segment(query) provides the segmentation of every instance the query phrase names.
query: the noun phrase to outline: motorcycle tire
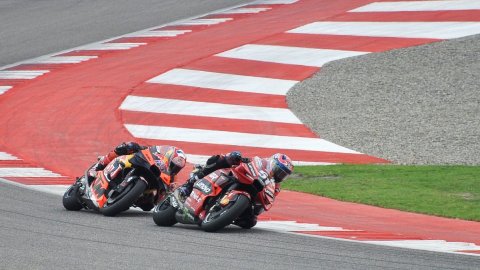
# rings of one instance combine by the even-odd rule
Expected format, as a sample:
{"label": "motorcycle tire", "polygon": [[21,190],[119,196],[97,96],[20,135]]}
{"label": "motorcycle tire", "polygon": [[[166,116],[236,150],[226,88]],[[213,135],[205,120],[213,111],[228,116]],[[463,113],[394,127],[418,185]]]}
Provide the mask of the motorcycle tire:
{"label": "motorcycle tire", "polygon": [[80,202],[79,196],[78,193],[78,188],[76,184],[75,185],[71,185],[65,192],[62,200],[64,208],[70,211],[77,211],[82,210],[83,206]]}
{"label": "motorcycle tire", "polygon": [[250,204],[250,200],[245,196],[239,194],[237,198],[233,203],[228,205],[224,207],[218,211],[214,212],[209,211],[207,215],[200,225],[202,229],[207,232],[214,232],[219,230],[231,224],[238,217],[245,211]]}
{"label": "motorcycle tire", "polygon": [[177,223],[177,221],[175,217],[176,209],[170,203],[170,197],[167,197],[167,198],[154,207],[153,214],[153,219],[155,223],[159,226],[172,226]]}
{"label": "motorcycle tire", "polygon": [[140,196],[144,191],[147,187],[147,185],[143,180],[138,179],[130,185],[134,185],[130,189],[123,192],[128,192],[119,199],[112,204],[105,204],[100,210],[101,213],[106,216],[114,216],[120,213],[129,209]]}

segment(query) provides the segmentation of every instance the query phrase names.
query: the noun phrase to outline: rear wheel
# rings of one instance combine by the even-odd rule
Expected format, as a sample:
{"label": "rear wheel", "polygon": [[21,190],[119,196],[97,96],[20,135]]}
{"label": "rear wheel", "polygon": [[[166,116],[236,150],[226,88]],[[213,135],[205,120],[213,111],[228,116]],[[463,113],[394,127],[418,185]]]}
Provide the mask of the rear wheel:
{"label": "rear wheel", "polygon": [[156,206],[155,207],[153,211],[153,219],[155,223],[159,226],[172,226],[177,223],[177,221],[175,217],[176,209],[170,203],[170,197],[167,197],[166,199],[161,202]]}
{"label": "rear wheel", "polygon": [[132,183],[128,186],[119,194],[114,194],[113,196],[109,197],[107,201],[104,206],[100,210],[101,213],[106,216],[114,216],[121,212],[129,209],[140,196],[144,191],[148,185],[142,180],[138,179]]}
{"label": "rear wheel", "polygon": [[208,211],[207,215],[201,224],[201,227],[204,231],[211,232],[217,231],[229,225],[238,217],[243,213],[250,204],[250,200],[244,195],[239,194],[236,200],[231,202],[227,205],[223,207],[218,208],[215,206]]}
{"label": "rear wheel", "polygon": [[79,195],[78,192],[79,185],[80,184],[76,183],[75,184],[70,186],[65,192],[62,199],[63,205],[67,210],[73,211],[77,211],[82,209],[83,207],[80,201]]}

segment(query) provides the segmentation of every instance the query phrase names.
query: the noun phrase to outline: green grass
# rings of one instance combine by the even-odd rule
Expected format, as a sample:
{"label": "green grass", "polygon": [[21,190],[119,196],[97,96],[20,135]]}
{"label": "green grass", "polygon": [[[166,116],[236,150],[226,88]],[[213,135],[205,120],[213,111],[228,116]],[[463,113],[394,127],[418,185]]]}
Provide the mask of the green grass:
{"label": "green grass", "polygon": [[415,166],[393,165],[334,165],[330,166],[297,166],[291,177],[282,184],[282,188],[314,194],[339,200],[366,204],[412,212],[469,220],[480,221],[480,166]]}

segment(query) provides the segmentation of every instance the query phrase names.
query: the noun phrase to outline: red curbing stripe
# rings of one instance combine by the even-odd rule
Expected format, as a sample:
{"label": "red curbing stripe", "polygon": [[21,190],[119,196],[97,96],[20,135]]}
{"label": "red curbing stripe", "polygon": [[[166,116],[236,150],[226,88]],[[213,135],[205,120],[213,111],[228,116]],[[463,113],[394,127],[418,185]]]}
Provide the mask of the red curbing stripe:
{"label": "red curbing stripe", "polygon": [[65,177],[3,177],[4,179],[15,182],[27,185],[64,185],[71,184],[73,183],[73,179]]}
{"label": "red curbing stripe", "polygon": [[258,61],[247,60],[213,56],[189,64],[184,68],[206,71],[232,74],[249,76],[262,77],[301,81],[311,76],[315,73],[319,71],[319,68],[315,67],[292,65]]}
{"label": "red curbing stripe", "polygon": [[[272,154],[280,152],[287,154],[292,159],[296,161],[321,162],[336,163],[368,164],[369,163],[389,163],[386,160],[362,154],[352,154],[329,152],[323,152],[299,150],[281,149],[264,148],[229,145],[224,145],[201,143],[196,143],[177,141],[142,139],[150,145],[173,145],[182,148],[187,154],[204,155],[208,156],[218,153],[227,153],[235,150],[239,150],[246,156],[253,156],[257,155],[263,157],[271,156]],[[215,141],[213,137],[211,141]]]}
{"label": "red curbing stripe", "polygon": [[393,233],[385,232],[380,232],[358,231],[296,231],[296,233],[299,233],[312,235],[316,235],[328,237],[347,239],[364,241],[371,240],[424,240],[424,238],[417,236],[402,235]]}
{"label": "red curbing stripe", "polygon": [[291,136],[316,138],[317,136],[305,126],[301,124],[294,124],[278,123],[261,121],[243,120],[209,117],[191,116],[164,114],[151,113],[128,111],[122,111],[123,122],[127,124],[132,124],[158,126],[176,127],[197,129],[216,130],[247,133],[260,134],[266,134],[284,136]]}
{"label": "red curbing stripe", "polygon": [[287,108],[285,96],[254,93],[249,93],[233,91],[218,90],[185,86],[163,84],[145,83],[137,87],[136,87],[132,94],[138,96],[142,96],[162,98],[175,99],[188,101],[192,101],[216,103],[227,104],[251,106],[281,108]]}
{"label": "red curbing stripe", "polygon": [[440,41],[437,39],[409,38],[372,37],[364,36],[329,35],[304,34],[290,33],[283,33],[262,40],[256,41],[255,44],[288,46],[323,49],[346,50],[368,52],[380,52],[395,49],[425,44]]}
{"label": "red curbing stripe", "polygon": [[349,12],[338,15],[328,19],[328,21],[357,21],[380,22],[415,22],[419,21],[423,22],[464,21],[480,21],[480,10],[450,10],[448,11],[415,11],[393,12]]}
{"label": "red curbing stripe", "polygon": [[455,252],[469,253],[476,254],[480,254],[480,250],[460,250]]}

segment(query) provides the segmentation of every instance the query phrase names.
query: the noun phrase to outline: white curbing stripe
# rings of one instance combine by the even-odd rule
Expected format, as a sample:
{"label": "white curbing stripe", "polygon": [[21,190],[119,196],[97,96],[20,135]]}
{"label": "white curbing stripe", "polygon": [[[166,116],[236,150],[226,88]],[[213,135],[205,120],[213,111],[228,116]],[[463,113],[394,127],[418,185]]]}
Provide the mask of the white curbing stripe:
{"label": "white curbing stripe", "polygon": [[236,8],[238,9],[234,9],[226,11],[224,11],[216,14],[243,14],[258,13],[266,11],[272,9],[270,8]]}
{"label": "white curbing stripe", "polygon": [[461,10],[480,10],[480,1],[464,0],[449,0],[447,1],[410,1],[388,2],[377,2],[371,3],[361,7],[348,11],[350,12],[390,12],[413,11],[438,11]]}
{"label": "white curbing stripe", "polygon": [[[187,154],[187,162],[194,164],[200,164],[202,165],[206,163],[206,161],[212,156]],[[298,161],[295,160],[291,162],[296,166],[316,165],[334,165],[338,163],[319,162],[299,161]]]}
{"label": "white curbing stripe", "polygon": [[296,137],[258,134],[234,132],[196,129],[156,126],[125,124],[126,128],[134,137],[148,139],[180,141],[196,143],[202,143],[226,145],[245,146],[266,148],[299,150],[329,152],[355,154],[360,154],[360,153],[324,140],[316,138]]}
{"label": "white curbing stripe", "polygon": [[0,160],[21,160],[16,157],[12,155],[5,152],[0,152]]}
{"label": "white curbing stripe", "polygon": [[317,224],[303,223],[299,223],[295,221],[259,221],[255,227],[255,228],[266,229],[281,232],[309,231],[350,231],[352,230],[347,230],[340,227],[329,227],[321,226]]}
{"label": "white curbing stripe", "polygon": [[180,22],[171,25],[213,25],[223,23],[227,21],[234,20],[231,18],[216,18],[214,19],[194,19],[186,21]]}
{"label": "white curbing stripe", "polygon": [[0,79],[33,79],[42,75],[49,72],[49,70],[1,70],[0,73]]}
{"label": "white curbing stripe", "polygon": [[[5,92],[12,88],[12,86],[0,86],[0,95],[4,94]],[[0,154],[1,156],[1,151]]]}
{"label": "white curbing stripe", "polygon": [[289,109],[278,108],[260,107],[214,103],[190,101],[171,99],[156,98],[150,97],[128,96],[121,105],[120,110],[134,111],[154,113],[161,113],[179,115],[183,115],[209,117],[263,121],[296,124],[301,124],[301,122]]}
{"label": "white curbing stripe", "polygon": [[369,52],[346,51],[342,50],[322,49],[284,46],[248,44],[237,48],[217,54],[216,56],[249,60],[261,61],[277,63],[309,66],[320,67],[329,62],[349,57],[367,54]]}
{"label": "white curbing stripe", "polygon": [[14,167],[12,168],[0,168],[0,177],[61,177],[61,175],[52,172],[44,169],[42,168],[28,168],[20,167],[18,168]]}
{"label": "white curbing stripe", "polygon": [[71,64],[83,62],[88,60],[97,58],[97,56],[53,56],[48,58],[31,61],[30,63],[41,64]]}
{"label": "white curbing stripe", "polygon": [[260,1],[256,1],[253,3],[251,4],[292,4],[297,2],[299,0],[258,0]]}
{"label": "white curbing stripe", "polygon": [[316,224],[298,223],[295,221],[259,221],[255,227],[282,233],[288,233],[310,237],[334,239],[340,241],[363,243],[385,246],[423,250],[447,253],[461,254],[473,256],[480,256],[479,254],[463,252],[461,251],[480,251],[480,246],[475,245],[474,243],[458,242],[448,242],[444,240],[404,240],[396,239],[372,241],[367,241],[339,238],[327,236],[300,233],[308,231],[312,232],[316,231],[320,232],[337,231],[359,231],[357,230],[350,230],[339,227],[324,227]]}
{"label": "white curbing stripe", "polygon": [[177,68],[179,69],[174,69],[148,80],[147,82],[152,83],[167,84],[188,86],[221,90],[227,90],[241,92],[259,93],[277,95],[285,95],[291,87],[293,87],[298,81],[249,76],[221,73],[184,69]]}
{"label": "white curbing stripe", "polygon": [[130,49],[144,45],[148,44],[146,43],[99,43],[95,44],[92,44],[84,46],[79,48],[79,50],[126,50]]}
{"label": "white curbing stripe", "polygon": [[173,37],[184,34],[192,31],[190,30],[152,30],[150,31],[143,31],[125,35],[125,37]]}
{"label": "white curbing stripe", "polygon": [[480,251],[480,247],[472,243],[458,242],[448,242],[444,240],[387,240],[383,241],[361,241],[363,242],[373,244],[388,246],[424,250],[442,252],[470,251],[474,250],[476,251]]}
{"label": "white curbing stripe", "polygon": [[287,31],[289,33],[314,34],[337,35],[367,36],[378,37],[420,38],[447,39],[457,38],[480,33],[480,22],[315,22]]}

